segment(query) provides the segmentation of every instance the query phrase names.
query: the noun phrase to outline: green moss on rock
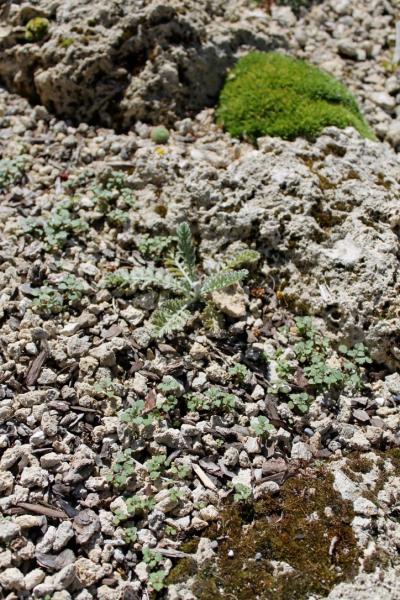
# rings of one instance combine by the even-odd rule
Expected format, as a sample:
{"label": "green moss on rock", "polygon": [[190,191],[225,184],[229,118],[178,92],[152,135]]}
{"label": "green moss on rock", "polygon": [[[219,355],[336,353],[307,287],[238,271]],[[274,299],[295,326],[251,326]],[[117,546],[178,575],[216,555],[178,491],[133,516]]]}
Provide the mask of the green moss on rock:
{"label": "green moss on rock", "polygon": [[49,27],[49,23],[48,19],[40,17],[35,17],[28,21],[25,27],[25,39],[29,42],[36,42],[40,41],[47,35]]}
{"label": "green moss on rock", "polygon": [[277,53],[251,52],[240,59],[231,71],[221,92],[217,112],[217,119],[232,136],[252,140],[265,135],[278,136],[289,141],[301,136],[313,141],[327,125],[342,128],[353,126],[365,138],[376,139],[365,121],[355,99],[345,86],[327,73],[303,61]]}
{"label": "green moss on rock", "polygon": [[154,127],[151,132],[151,140],[158,144],[165,144],[168,142],[170,134],[169,133],[168,129],[163,126],[157,126],[159,127]]}
{"label": "green moss on rock", "polygon": [[[222,510],[220,522],[211,526],[203,535],[219,541],[216,561],[197,573],[192,590],[197,600],[223,600],[227,598],[237,598],[241,600],[304,600],[311,594],[325,594],[337,583],[353,576],[359,568],[358,558],[360,554],[351,525],[354,516],[352,504],[343,500],[333,487],[333,476],[322,468],[315,473],[303,474],[288,480],[281,489],[280,494],[252,503],[232,503]],[[184,581],[193,576],[193,561],[187,560],[178,562],[169,575],[168,584]],[[278,564],[284,569],[280,574],[276,568]]]}

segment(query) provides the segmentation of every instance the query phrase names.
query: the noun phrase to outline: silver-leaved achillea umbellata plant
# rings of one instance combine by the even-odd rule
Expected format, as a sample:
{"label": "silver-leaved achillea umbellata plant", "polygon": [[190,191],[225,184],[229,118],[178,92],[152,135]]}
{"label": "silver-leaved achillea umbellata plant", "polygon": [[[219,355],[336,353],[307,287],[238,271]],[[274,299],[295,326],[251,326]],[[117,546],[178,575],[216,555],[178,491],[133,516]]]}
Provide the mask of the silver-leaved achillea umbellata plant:
{"label": "silver-leaved achillea umbellata plant", "polygon": [[210,300],[213,292],[222,290],[245,279],[248,274],[248,269],[240,268],[247,264],[253,263],[258,260],[260,255],[257,251],[246,249],[230,260],[214,273],[205,275],[199,272],[195,246],[189,225],[185,222],[178,226],[176,233],[177,249],[174,255],[168,259],[166,268],[136,268],[130,271],[124,270],[119,270],[107,276],[105,284],[109,288],[117,288],[121,290],[138,289],[144,289],[150,287],[160,288],[167,291],[170,295],[153,313],[151,317],[151,324],[156,337],[161,337],[182,330],[195,311],[199,308],[203,308],[202,315],[208,326],[212,329],[212,323],[215,319],[215,308]]}

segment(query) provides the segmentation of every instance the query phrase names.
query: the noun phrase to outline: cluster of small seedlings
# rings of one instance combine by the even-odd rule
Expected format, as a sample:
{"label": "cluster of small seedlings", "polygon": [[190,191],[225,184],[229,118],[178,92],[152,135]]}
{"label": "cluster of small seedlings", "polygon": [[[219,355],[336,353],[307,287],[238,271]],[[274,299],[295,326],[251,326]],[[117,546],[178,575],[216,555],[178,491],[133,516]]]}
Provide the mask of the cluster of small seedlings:
{"label": "cluster of small seedlings", "polygon": [[0,192],[7,190],[11,186],[21,183],[25,174],[25,171],[27,164],[28,157],[24,155],[20,155],[13,159],[9,158],[4,158],[0,160]]}
{"label": "cluster of small seedlings", "polygon": [[353,393],[361,391],[365,383],[365,366],[372,362],[364,344],[360,343],[351,348],[341,344],[334,350],[328,337],[324,337],[315,327],[311,317],[297,317],[293,328],[286,327],[281,330],[286,342],[275,351],[276,371],[276,377],[269,389],[270,393],[289,399],[288,406],[296,409],[302,413],[307,413],[310,404],[318,393],[329,394],[332,400],[337,399],[340,393],[346,392]]}

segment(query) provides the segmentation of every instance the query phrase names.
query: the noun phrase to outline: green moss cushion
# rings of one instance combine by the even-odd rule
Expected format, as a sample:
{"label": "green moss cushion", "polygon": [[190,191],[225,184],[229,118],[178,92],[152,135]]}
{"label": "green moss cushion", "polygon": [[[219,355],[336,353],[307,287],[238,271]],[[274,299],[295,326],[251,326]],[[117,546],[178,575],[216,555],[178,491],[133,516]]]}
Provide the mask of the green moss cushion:
{"label": "green moss cushion", "polygon": [[300,136],[314,140],[326,126],[348,127],[353,125],[365,138],[376,139],[363,117],[355,99],[345,86],[327,73],[303,61],[277,53],[252,52],[240,59],[230,73],[221,92],[217,112],[217,119],[232,136],[254,140],[258,137],[266,135],[277,136],[290,140]]}

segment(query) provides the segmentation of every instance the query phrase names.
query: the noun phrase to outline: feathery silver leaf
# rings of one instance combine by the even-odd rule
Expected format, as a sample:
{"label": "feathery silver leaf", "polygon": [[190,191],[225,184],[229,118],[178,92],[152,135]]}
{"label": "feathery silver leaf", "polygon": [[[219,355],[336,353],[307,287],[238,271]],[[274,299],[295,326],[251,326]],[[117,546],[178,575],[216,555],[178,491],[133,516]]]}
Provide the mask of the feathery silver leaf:
{"label": "feathery silver leaf", "polygon": [[248,265],[252,264],[256,262],[260,259],[261,255],[258,251],[250,249],[245,249],[232,257],[226,264],[226,269],[236,269]]}
{"label": "feathery silver leaf", "polygon": [[190,228],[187,222],[182,222],[178,227],[176,233],[178,241],[178,251],[183,260],[186,267],[191,278],[193,277],[196,265],[196,253]]}
{"label": "feathery silver leaf", "polygon": [[151,321],[154,331],[157,337],[163,337],[173,332],[182,330],[192,314],[187,309],[187,305],[185,301],[181,300],[175,300],[171,299],[162,304],[159,308],[155,310],[152,316]]}
{"label": "feathery silver leaf", "polygon": [[248,275],[248,271],[245,269],[237,271],[228,271],[216,273],[211,275],[205,279],[202,285],[201,290],[201,295],[204,296],[208,294],[225,288],[236,283],[240,282]]}

